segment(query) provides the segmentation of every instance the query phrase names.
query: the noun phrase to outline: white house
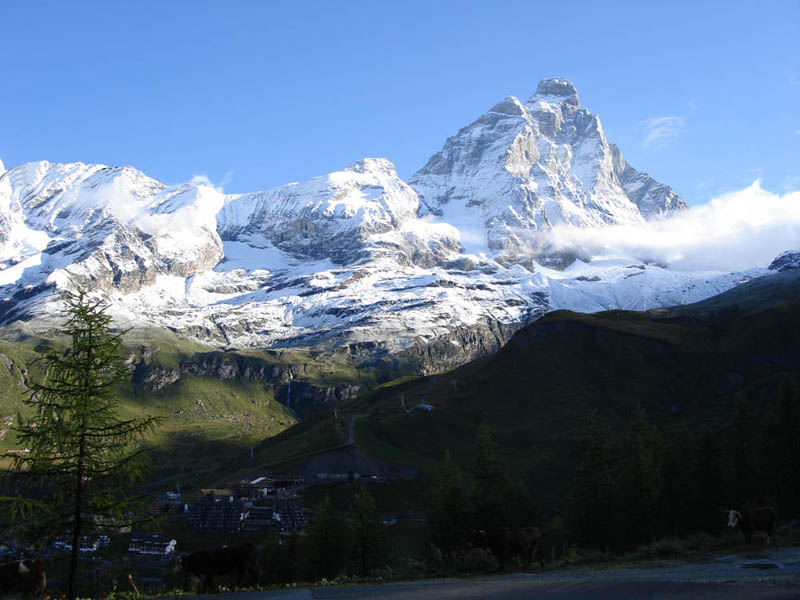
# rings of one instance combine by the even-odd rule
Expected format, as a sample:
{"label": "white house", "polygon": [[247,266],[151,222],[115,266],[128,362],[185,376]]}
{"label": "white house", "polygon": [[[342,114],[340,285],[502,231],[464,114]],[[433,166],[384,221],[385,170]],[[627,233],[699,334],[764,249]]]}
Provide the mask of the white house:
{"label": "white house", "polygon": [[132,534],[128,552],[136,553],[142,555],[157,556],[161,556],[165,557],[175,552],[176,544],[176,539],[170,539],[154,534]]}

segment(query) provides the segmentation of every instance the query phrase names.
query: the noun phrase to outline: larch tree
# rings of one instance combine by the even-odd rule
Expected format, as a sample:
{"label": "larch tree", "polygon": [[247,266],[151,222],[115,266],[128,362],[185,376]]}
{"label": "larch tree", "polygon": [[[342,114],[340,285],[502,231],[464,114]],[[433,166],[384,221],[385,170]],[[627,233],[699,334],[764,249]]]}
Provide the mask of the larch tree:
{"label": "larch tree", "polygon": [[67,320],[63,329],[71,342],[66,352],[50,347],[42,355],[44,381],[30,385],[31,393],[25,401],[34,414],[27,422],[15,428],[20,441],[27,450],[13,456],[13,471],[19,493],[17,497],[9,498],[13,519],[24,528],[55,536],[68,534],[72,546],[69,572],[68,595],[70,600],[77,596],[77,577],[82,536],[104,523],[119,527],[137,524],[137,512],[147,501],[147,496],[130,492],[132,487],[142,478],[148,459],[142,441],[155,430],[157,418],[121,418],[118,389],[129,381],[130,373],[124,361],[121,332],[113,332],[106,304],[80,290],[65,296]]}

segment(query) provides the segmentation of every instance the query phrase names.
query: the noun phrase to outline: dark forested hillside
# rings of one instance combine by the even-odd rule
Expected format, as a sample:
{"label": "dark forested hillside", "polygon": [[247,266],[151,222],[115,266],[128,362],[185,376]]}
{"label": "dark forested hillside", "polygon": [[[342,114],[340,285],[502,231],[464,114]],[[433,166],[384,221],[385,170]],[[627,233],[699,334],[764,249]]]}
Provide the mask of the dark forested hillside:
{"label": "dark forested hillside", "polygon": [[[473,460],[475,432],[483,421],[489,425],[514,476],[524,484],[545,515],[568,518],[574,512],[587,465],[586,445],[600,444],[607,483],[617,496],[640,493],[634,487],[642,444],[652,449],[648,468],[658,471],[651,501],[667,523],[679,503],[698,502],[709,508],[694,515],[705,515],[714,522],[672,522],[673,531],[695,528],[718,529],[723,525],[721,506],[749,501],[778,503],[790,510],[794,492],[775,473],[785,471],[775,427],[795,427],[778,413],[790,414],[799,404],[792,382],[800,379],[800,271],[790,271],[747,282],[724,294],[694,305],[643,312],[612,311],[588,315],[559,310],[520,330],[500,352],[446,374],[383,388],[362,401],[360,408],[371,416],[358,422],[362,441],[375,452],[425,467],[450,450],[455,460],[468,469]],[[422,402],[435,406],[432,412],[400,410]],[[800,431],[785,431],[786,449],[800,439]],[[752,468],[745,474],[736,468],[743,454]],[[670,493],[691,488],[696,492],[670,500]],[[587,431],[603,439],[587,442]],[[708,490],[707,498],[697,497],[698,491]],[[747,425],[737,433],[736,420]]]}

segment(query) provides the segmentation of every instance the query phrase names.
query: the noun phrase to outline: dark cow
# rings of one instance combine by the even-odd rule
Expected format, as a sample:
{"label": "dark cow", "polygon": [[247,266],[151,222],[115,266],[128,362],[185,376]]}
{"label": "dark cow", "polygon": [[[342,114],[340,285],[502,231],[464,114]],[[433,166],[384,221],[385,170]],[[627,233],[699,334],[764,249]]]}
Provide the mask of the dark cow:
{"label": "dark cow", "polygon": [[186,573],[194,575],[201,581],[203,593],[208,590],[215,591],[213,580],[214,575],[236,574],[236,580],[235,587],[239,587],[247,576],[250,575],[252,586],[258,586],[261,572],[258,562],[258,552],[256,546],[250,542],[231,547],[221,547],[210,550],[200,550],[190,554],[179,557],[178,562]]}
{"label": "dark cow", "polygon": [[541,565],[545,566],[544,559],[541,551],[542,535],[540,529],[536,527],[501,527],[488,530],[485,535],[486,547],[497,559],[502,571],[513,558],[518,556],[525,560],[524,569],[531,565],[535,556]]}
{"label": "dark cow", "polygon": [[37,559],[22,559],[0,564],[0,597],[18,594],[25,598],[40,598],[44,592],[46,584],[46,577],[43,563]]}
{"label": "dark cow", "polygon": [[767,534],[766,542],[770,543],[771,537],[776,535],[776,513],[774,508],[770,507],[761,507],[759,508],[744,508],[741,512],[731,509],[728,514],[729,519],[728,526],[734,528],[739,528],[744,535],[746,543],[750,544],[753,532],[762,531]]}

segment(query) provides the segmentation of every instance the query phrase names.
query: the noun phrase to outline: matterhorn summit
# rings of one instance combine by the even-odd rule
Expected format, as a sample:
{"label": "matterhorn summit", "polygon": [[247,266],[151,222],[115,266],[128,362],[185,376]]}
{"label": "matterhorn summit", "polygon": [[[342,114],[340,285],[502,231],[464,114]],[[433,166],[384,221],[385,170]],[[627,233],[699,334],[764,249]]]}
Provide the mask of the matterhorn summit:
{"label": "matterhorn summit", "polygon": [[557,104],[564,103],[579,106],[579,102],[577,90],[573,84],[566,79],[561,78],[542,79],[538,84],[535,96],[531,100],[538,98],[546,98],[550,101]]}
{"label": "matterhorn summit", "polygon": [[445,142],[443,149],[432,157],[409,181],[419,195],[423,214],[430,213],[450,222],[462,221],[465,214],[478,219],[485,228],[485,245],[513,263],[528,251],[540,262],[550,262],[547,231],[560,226],[583,228],[620,224],[633,224],[686,209],[685,203],[672,189],[633,169],[605,136],[599,117],[580,105],[576,87],[564,78],[542,79],[533,96],[524,103],[510,95]]}

